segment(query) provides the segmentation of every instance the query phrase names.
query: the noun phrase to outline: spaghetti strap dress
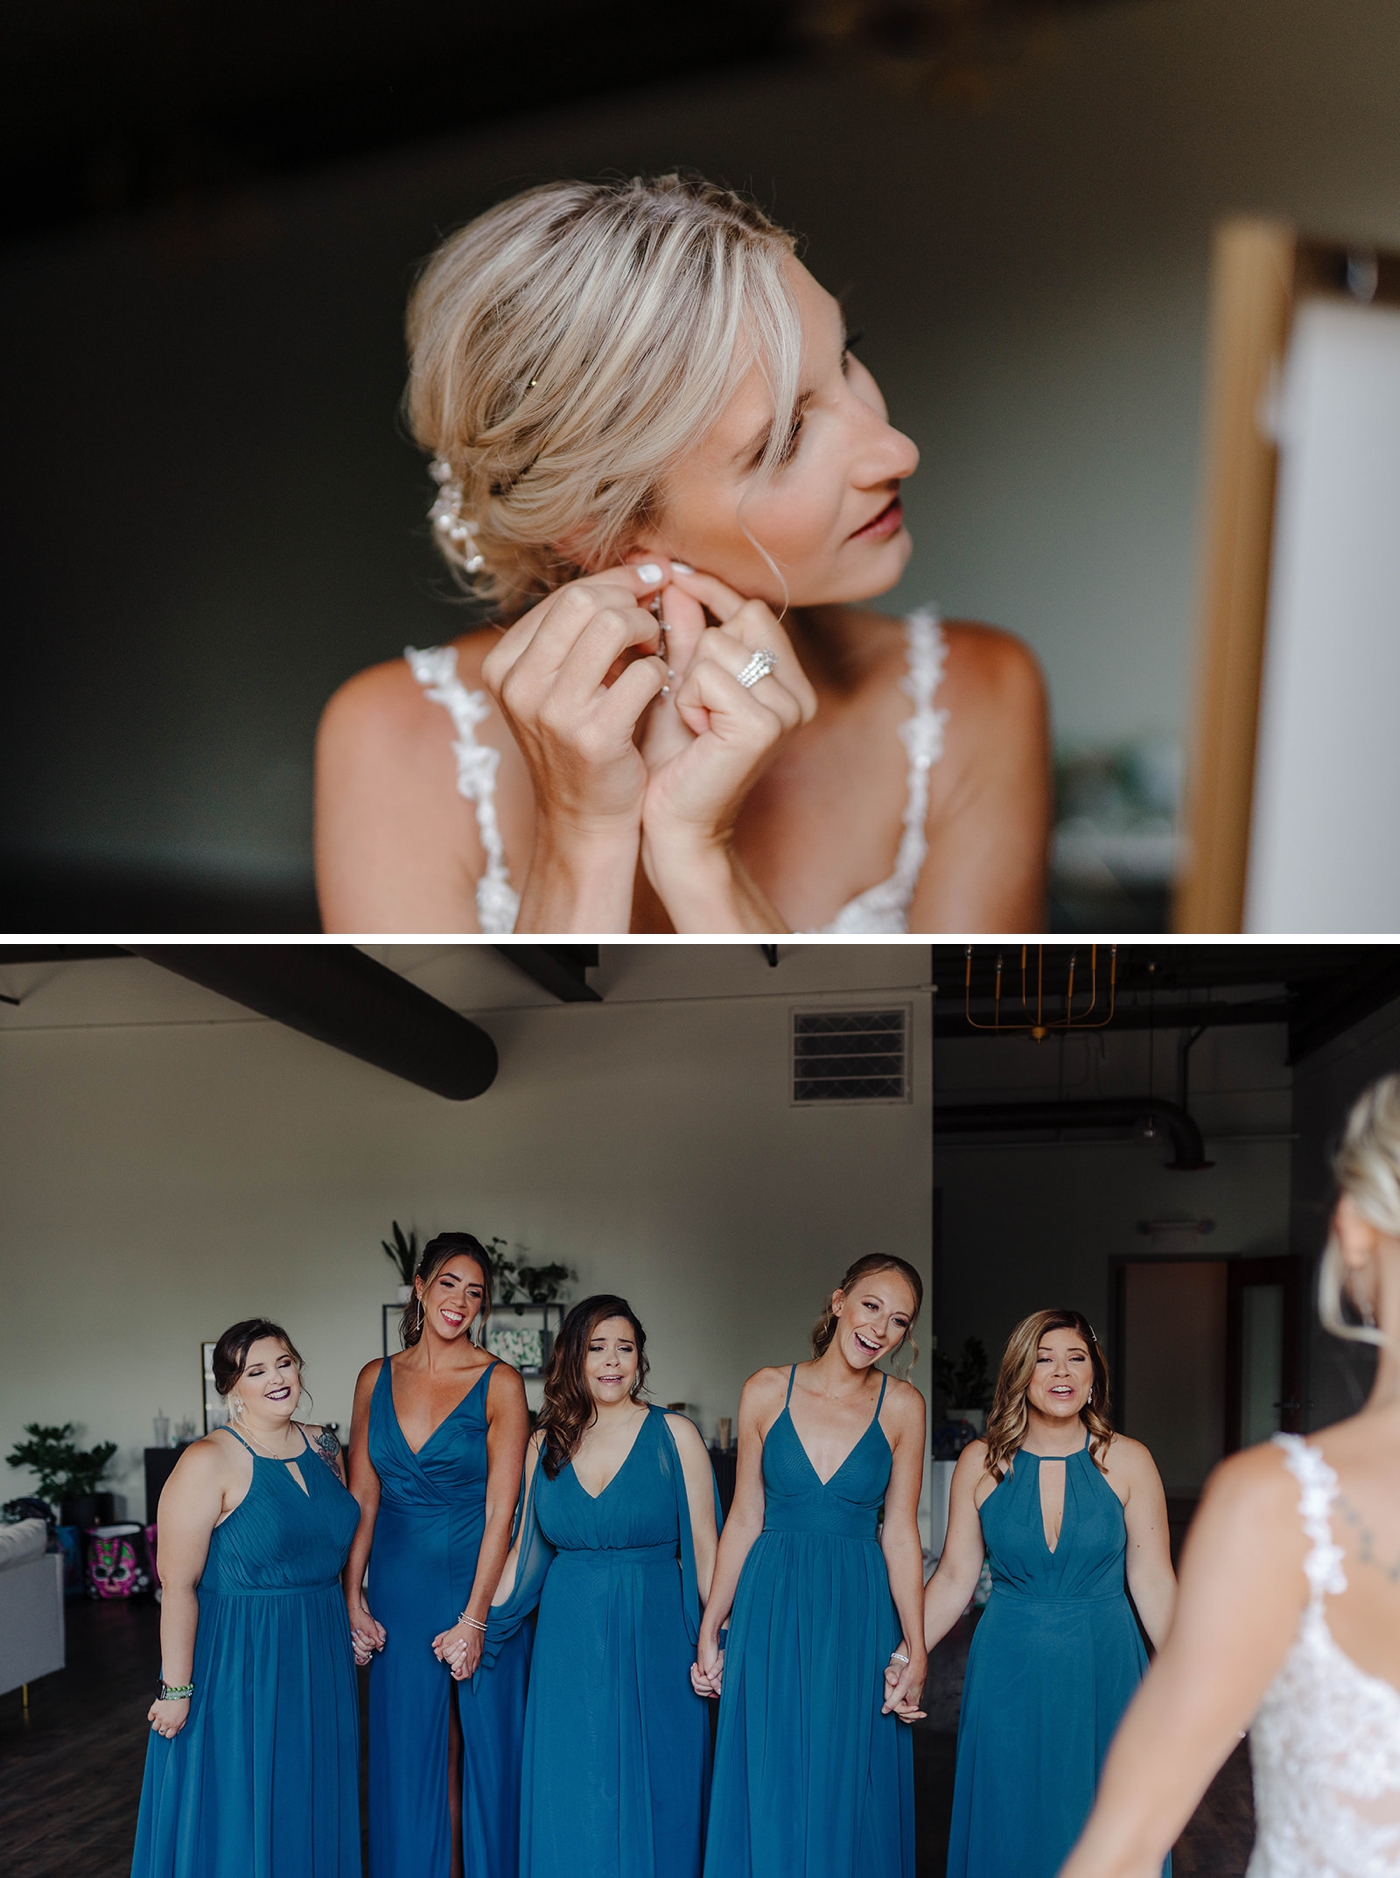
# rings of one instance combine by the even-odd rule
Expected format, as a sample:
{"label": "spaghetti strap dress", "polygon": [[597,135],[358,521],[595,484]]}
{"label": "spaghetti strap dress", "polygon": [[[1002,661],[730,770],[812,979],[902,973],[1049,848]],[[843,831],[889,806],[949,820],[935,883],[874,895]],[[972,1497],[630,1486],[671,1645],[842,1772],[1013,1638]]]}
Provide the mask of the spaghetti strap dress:
{"label": "spaghetti strap dress", "polygon": [[947,1878],[1055,1878],[1092,1810],[1098,1778],[1114,1733],[1147,1668],[1147,1657],[1125,1587],[1126,1528],[1122,1504],[1088,1452],[1087,1446],[1065,1458],[1064,1505],[1060,1535],[1053,1553],[1046,1539],[1040,1492],[1041,1458],[1022,1450],[979,1510],[993,1586],[971,1644],[962,1697]]}
{"label": "spaghetti strap dress", "polygon": [[710,1769],[710,1732],[706,1700],[695,1695],[690,1680],[701,1618],[691,1517],[679,1452],[663,1409],[651,1407],[623,1464],[600,1495],[589,1495],[568,1462],[552,1481],[537,1465],[523,1521],[516,1583],[508,1599],[489,1613],[486,1653],[492,1659],[531,1610],[539,1608],[524,1733],[519,1878],[699,1878]]}
{"label": "spaghetti strap dress", "polygon": [[461,1831],[465,1878],[498,1878],[516,1870],[519,1794],[519,1751],[529,1656],[529,1635],[522,1630],[490,1678],[479,1673],[457,1683],[431,1650],[434,1636],[455,1624],[471,1592],[484,1527],[487,1474],[486,1403],[493,1363],[415,1454],[403,1435],[393,1400],[390,1360],[383,1361],[371,1398],[367,1450],[382,1487],[368,1569],[368,1606],[387,1633],[385,1646],[372,1660],[369,1689],[369,1869],[371,1878],[449,1878],[452,1855],[448,1784],[450,1703],[456,1699],[463,1737]]}
{"label": "spaghetti strap dress", "polygon": [[914,1878],[913,1760],[910,1728],[882,1710],[885,1669],[902,1633],[877,1535],[877,1520],[889,1480],[893,1455],[878,1422],[887,1378],[870,1424],[835,1474],[823,1484],[796,1433],[790,1412],[794,1367],[784,1408],[763,1439],[765,1526],[745,1560],[735,1597],[725,1655],[704,1878]]}
{"label": "spaghetti strap dress", "polygon": [[357,1503],[309,1442],[294,1464],[259,1455],[231,1429],[252,1457],[252,1480],[243,1501],[213,1530],[201,1579],[188,1721],[173,1739],[149,1734],[131,1878],[357,1878],[361,1870],[358,1784],[359,1714],[353,1654],[340,1578],[358,1522]]}

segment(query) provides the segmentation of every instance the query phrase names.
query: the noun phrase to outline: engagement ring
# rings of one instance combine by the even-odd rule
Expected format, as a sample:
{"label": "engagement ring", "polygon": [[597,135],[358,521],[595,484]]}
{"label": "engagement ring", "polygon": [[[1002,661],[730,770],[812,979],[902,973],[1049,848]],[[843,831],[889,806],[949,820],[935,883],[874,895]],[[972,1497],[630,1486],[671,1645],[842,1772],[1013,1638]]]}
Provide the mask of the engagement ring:
{"label": "engagement ring", "polygon": [[777,657],[771,649],[764,647],[756,651],[737,676],[738,684],[749,690],[774,670],[778,662]]}

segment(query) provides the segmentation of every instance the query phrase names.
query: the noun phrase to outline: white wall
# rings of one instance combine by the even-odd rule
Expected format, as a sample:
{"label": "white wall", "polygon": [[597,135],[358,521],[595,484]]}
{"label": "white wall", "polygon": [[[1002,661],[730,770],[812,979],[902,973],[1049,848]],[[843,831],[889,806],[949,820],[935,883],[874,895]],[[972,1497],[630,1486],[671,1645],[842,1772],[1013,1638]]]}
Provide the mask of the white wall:
{"label": "white wall", "polygon": [[[886,1249],[929,1271],[931,1173],[928,954],[924,947],[789,947],[775,972],[750,947],[604,947],[600,1004],[557,1005],[486,947],[379,948],[431,991],[471,1008],[499,1045],[502,1071],[487,1095],[451,1104],[230,1004],[137,959],[5,969],[0,989],[23,998],[18,1011],[0,1005],[0,1199],[4,1309],[0,1319],[0,1455],[28,1421],[79,1423],[84,1442],[111,1437],[121,1445],[113,1482],[141,1512],[140,1454],[158,1406],[174,1417],[199,1414],[198,1345],[241,1317],[263,1312],[285,1323],[304,1353],[318,1415],[347,1423],[355,1373],[380,1350],[380,1301],[392,1298],[395,1275],[378,1247],[391,1222],[498,1235],[578,1268],[577,1297],[598,1288],[628,1295],[648,1329],[654,1399],[694,1403],[706,1432],[735,1409],[742,1379],[760,1363],[801,1359],[824,1294],[855,1255]],[[791,1005],[894,1000],[914,1009],[916,1099],[906,1105],[795,1111],[788,1098]],[[27,1490],[27,1475],[0,1469],[0,1498]]]}

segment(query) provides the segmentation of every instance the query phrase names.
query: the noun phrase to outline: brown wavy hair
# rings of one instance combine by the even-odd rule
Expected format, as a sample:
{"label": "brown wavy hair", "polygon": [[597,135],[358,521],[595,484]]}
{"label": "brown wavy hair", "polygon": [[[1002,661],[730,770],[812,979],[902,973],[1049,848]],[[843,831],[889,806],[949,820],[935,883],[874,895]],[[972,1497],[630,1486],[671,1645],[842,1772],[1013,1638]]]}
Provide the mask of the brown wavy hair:
{"label": "brown wavy hair", "polygon": [[590,1341],[600,1323],[617,1316],[631,1323],[637,1348],[638,1372],[629,1396],[636,1403],[644,1392],[649,1365],[645,1353],[646,1336],[641,1323],[625,1299],[613,1294],[596,1294],[573,1306],[564,1320],[544,1373],[544,1400],[535,1428],[543,1436],[539,1460],[548,1478],[553,1479],[573,1457],[597,1410],[583,1371]]}
{"label": "brown wavy hair", "polygon": [[915,1304],[910,1327],[896,1350],[908,1348],[910,1352],[905,1372],[917,1358],[918,1348],[912,1337],[912,1324],[916,1321],[923,1302],[923,1286],[921,1276],[912,1265],[893,1255],[868,1254],[852,1264],[838,1285],[828,1297],[822,1313],[812,1328],[811,1343],[814,1360],[823,1355],[834,1337],[838,1319],[832,1307],[835,1291],[847,1292],[861,1279],[885,1271],[894,1271],[908,1283],[914,1295]]}
{"label": "brown wavy hair", "polygon": [[[424,1246],[415,1275],[421,1281],[424,1293],[444,1264],[454,1257],[465,1256],[477,1263],[482,1275],[484,1294],[481,1310],[468,1329],[469,1339],[480,1346],[492,1309],[492,1289],[493,1275],[490,1257],[480,1242],[470,1233],[449,1232],[437,1235]],[[411,1294],[404,1308],[400,1324],[400,1340],[405,1349],[420,1342],[423,1326],[423,1317],[418,1296]]]}
{"label": "brown wavy hair", "polygon": [[1039,1344],[1049,1331],[1066,1328],[1077,1333],[1088,1350],[1094,1378],[1088,1402],[1079,1414],[1088,1431],[1090,1459],[1105,1473],[1102,1460],[1113,1438],[1109,1376],[1106,1362],[1094,1330],[1085,1315],[1070,1309],[1045,1309],[1025,1317],[1013,1329],[1003,1353],[986,1430],[987,1451],[984,1466],[998,1481],[1010,1473],[1015,1454],[1024,1442],[1028,1425],[1027,1390],[1035,1369]]}

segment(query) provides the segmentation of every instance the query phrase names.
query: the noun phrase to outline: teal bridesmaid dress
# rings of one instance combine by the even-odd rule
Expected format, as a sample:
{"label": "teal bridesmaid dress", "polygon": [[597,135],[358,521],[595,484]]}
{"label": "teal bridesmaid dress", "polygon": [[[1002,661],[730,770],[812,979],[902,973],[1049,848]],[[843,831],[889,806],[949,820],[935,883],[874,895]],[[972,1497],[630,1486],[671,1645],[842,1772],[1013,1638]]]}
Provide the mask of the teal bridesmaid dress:
{"label": "teal bridesmaid dress", "polygon": [[386,1646],[372,1659],[369,1694],[369,1878],[450,1878],[452,1850],[449,1804],[449,1716],[455,1691],[463,1738],[461,1832],[465,1878],[499,1878],[516,1870],[519,1794],[519,1748],[529,1657],[529,1633],[521,1632],[493,1675],[456,1680],[432,1652],[433,1637],[455,1624],[471,1593],[484,1526],[487,1476],[486,1403],[493,1362],[415,1455],[402,1433],[393,1400],[390,1363],[386,1358],[375,1381],[369,1417],[368,1452],[382,1486],[366,1583],[369,1609],[386,1631]]}
{"label": "teal bridesmaid dress", "polygon": [[886,1381],[870,1425],[835,1474],[822,1484],[798,1437],[790,1415],[791,1374],[786,1404],[764,1439],[765,1525],[745,1561],[736,1592],[725,1654],[704,1878],[914,1878],[912,1739],[908,1726],[882,1711],[885,1667],[902,1634],[877,1536],[877,1520],[890,1476],[893,1455],[878,1422]]}
{"label": "teal bridesmaid dress", "polygon": [[1065,1458],[1064,1508],[1059,1539],[1053,1553],[1046,1539],[1040,1494],[1040,1459],[1022,1450],[979,1510],[994,1585],[971,1644],[962,1698],[947,1878],[1054,1878],[1086,1823],[1112,1736],[1147,1667],[1146,1654],[1125,1589],[1126,1528],[1122,1504],[1088,1453],[1087,1446]]}
{"label": "teal bridesmaid dress", "polygon": [[305,1492],[286,1463],[252,1452],[252,1481],[244,1500],[213,1530],[198,1590],[199,1610],[188,1721],[175,1738],[149,1737],[132,1867],[133,1878],[357,1878],[361,1870],[358,1785],[359,1715],[353,1655],[340,1578],[358,1522],[358,1506],[336,1475],[309,1444],[296,1464]]}
{"label": "teal bridesmaid dress", "polygon": [[486,1654],[497,1661],[530,1611],[539,1607],[524,1728],[519,1878],[699,1878],[710,1765],[708,1705],[689,1682],[701,1620],[691,1521],[680,1457],[663,1409],[652,1407],[623,1465],[598,1497],[587,1494],[569,1463],[551,1480],[536,1466],[526,1509],[515,1585],[508,1600],[490,1613]]}

